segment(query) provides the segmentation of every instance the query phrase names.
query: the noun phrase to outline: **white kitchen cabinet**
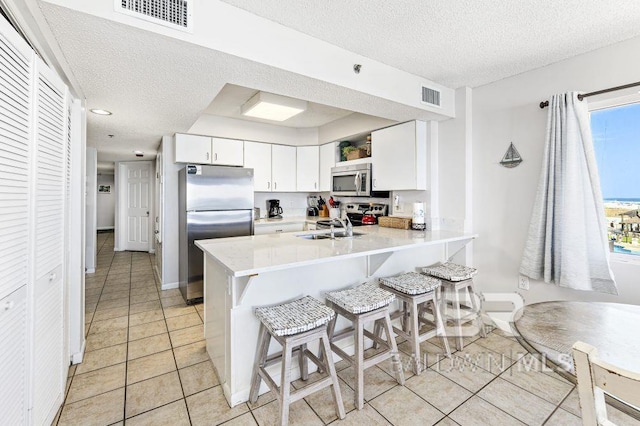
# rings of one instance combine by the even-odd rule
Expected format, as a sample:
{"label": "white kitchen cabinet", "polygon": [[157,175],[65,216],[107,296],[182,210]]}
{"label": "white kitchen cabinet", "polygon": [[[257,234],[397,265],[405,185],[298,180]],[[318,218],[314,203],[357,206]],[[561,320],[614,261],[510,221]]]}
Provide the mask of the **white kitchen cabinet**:
{"label": "white kitchen cabinet", "polygon": [[272,145],[272,169],[271,173],[272,177],[272,191],[277,192],[296,192],[296,147],[292,146],[276,145]]}
{"label": "white kitchen cabinet", "polygon": [[175,133],[175,162],[182,163],[211,164],[211,137],[205,136]]}
{"label": "white kitchen cabinet", "polygon": [[182,163],[207,164],[237,166],[242,166],[244,162],[244,157],[243,142],[238,140],[219,138],[207,136],[184,134],[176,133],[175,138],[175,162]]}
{"label": "white kitchen cabinet", "polygon": [[285,222],[281,223],[271,223],[256,225],[254,229],[254,235],[260,235],[271,234],[289,232],[296,232],[303,231],[305,226],[304,222]]}
{"label": "white kitchen cabinet", "polygon": [[373,190],[389,191],[394,190],[427,190],[427,138],[426,123],[421,121],[413,121],[372,132],[372,184]]}
{"label": "white kitchen cabinet", "polygon": [[304,192],[308,192],[319,191],[319,146],[304,146],[302,147],[297,147],[296,172],[296,185],[297,191]]}
{"label": "white kitchen cabinet", "polygon": [[243,141],[237,140],[212,137],[211,139],[212,143],[212,159],[211,164],[216,165],[243,166],[244,162],[244,156]]}
{"label": "white kitchen cabinet", "polygon": [[246,141],[244,143],[244,167],[254,169],[254,191],[264,192],[271,191],[272,153],[271,144]]}

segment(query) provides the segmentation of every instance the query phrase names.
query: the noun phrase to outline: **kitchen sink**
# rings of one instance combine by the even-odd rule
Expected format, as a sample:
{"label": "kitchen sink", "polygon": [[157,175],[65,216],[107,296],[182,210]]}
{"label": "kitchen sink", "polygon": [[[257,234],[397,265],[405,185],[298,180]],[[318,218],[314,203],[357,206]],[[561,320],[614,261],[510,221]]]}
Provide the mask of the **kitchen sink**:
{"label": "kitchen sink", "polygon": [[330,235],[328,234],[305,234],[301,235],[296,235],[296,237],[312,240],[329,239],[330,239]]}
{"label": "kitchen sink", "polygon": [[[331,237],[330,233],[323,233],[319,234],[304,234],[296,235],[296,237],[312,240],[330,239]],[[343,234],[345,233],[339,232],[334,232],[335,239],[341,239],[358,237],[364,235],[364,233],[358,232],[353,232],[353,236],[348,237]]]}

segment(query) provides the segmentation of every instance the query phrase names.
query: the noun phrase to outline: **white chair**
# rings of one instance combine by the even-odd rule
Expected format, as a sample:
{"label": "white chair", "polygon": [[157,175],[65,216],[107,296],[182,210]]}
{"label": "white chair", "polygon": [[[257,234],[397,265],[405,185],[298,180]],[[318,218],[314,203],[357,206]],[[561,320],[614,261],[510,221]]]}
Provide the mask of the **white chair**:
{"label": "white chair", "polygon": [[608,425],[615,425],[607,419],[606,405],[604,397],[604,393],[633,406],[640,407],[640,374],[620,368],[599,359],[597,349],[583,342],[576,342],[573,346],[573,356],[578,385],[577,384],[582,415],[583,426]]}

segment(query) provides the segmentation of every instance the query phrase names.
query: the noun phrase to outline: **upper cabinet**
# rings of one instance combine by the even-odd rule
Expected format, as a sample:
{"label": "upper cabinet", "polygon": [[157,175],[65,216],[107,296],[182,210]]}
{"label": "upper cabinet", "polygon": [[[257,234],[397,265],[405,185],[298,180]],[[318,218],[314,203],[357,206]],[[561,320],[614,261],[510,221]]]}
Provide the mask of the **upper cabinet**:
{"label": "upper cabinet", "polygon": [[272,145],[272,171],[271,169],[272,182],[271,191],[284,192],[296,192],[296,146]]}
{"label": "upper cabinet", "polygon": [[427,190],[427,134],[426,123],[421,121],[413,121],[372,132],[372,186],[374,190],[386,191],[397,190]]}
{"label": "upper cabinet", "polygon": [[328,143],[319,147],[319,191],[324,192],[330,191],[331,187],[331,168],[335,166],[336,160],[336,143]]}
{"label": "upper cabinet", "polygon": [[304,146],[302,147],[297,147],[296,172],[297,191],[319,191],[319,146]]}
{"label": "upper cabinet", "polygon": [[244,162],[243,146],[243,142],[238,140],[218,138],[206,136],[184,134],[176,133],[175,138],[175,161],[182,163],[209,164],[220,165],[243,166]]}
{"label": "upper cabinet", "polygon": [[273,190],[271,189],[272,181],[272,151],[272,144],[246,141],[244,143],[244,167],[250,168],[254,169],[254,190],[264,192]]}
{"label": "upper cabinet", "polygon": [[244,162],[243,147],[243,141],[237,140],[212,137],[211,139],[212,143],[212,159],[211,164],[218,165],[243,166]]}

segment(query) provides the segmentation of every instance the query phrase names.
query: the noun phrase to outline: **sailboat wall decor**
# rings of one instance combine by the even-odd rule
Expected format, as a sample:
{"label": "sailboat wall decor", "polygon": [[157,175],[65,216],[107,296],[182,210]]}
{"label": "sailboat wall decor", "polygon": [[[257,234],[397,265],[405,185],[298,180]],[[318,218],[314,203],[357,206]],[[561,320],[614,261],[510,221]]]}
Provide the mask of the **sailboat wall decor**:
{"label": "sailboat wall decor", "polygon": [[512,142],[511,142],[509,147],[505,154],[500,162],[501,165],[508,168],[512,168],[517,166],[523,161],[519,153]]}

